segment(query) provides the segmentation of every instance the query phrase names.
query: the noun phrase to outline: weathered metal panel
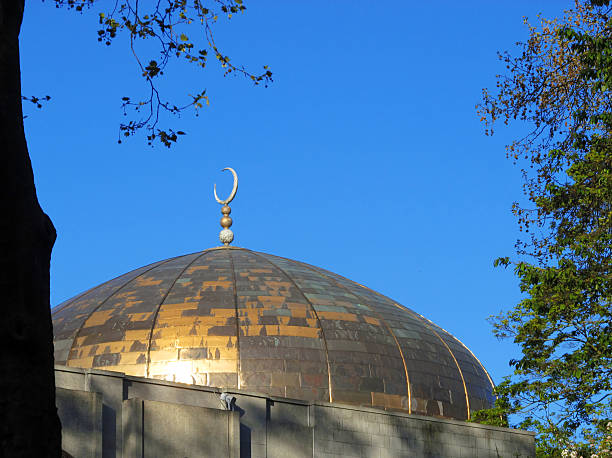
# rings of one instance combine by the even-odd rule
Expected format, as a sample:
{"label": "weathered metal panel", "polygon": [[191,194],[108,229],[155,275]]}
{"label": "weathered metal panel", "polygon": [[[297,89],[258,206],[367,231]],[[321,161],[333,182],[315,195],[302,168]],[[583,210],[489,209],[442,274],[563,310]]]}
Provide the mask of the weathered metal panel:
{"label": "weathered metal panel", "polygon": [[156,313],[164,297],[185,266],[199,254],[192,254],[158,264],[155,268],[145,271],[132,279],[109,297],[102,301],[87,318],[78,332],[66,365],[77,367],[91,367],[117,371],[140,376],[146,375],[148,344]]}
{"label": "weathered metal panel", "polygon": [[222,250],[212,250],[195,259],[187,268],[175,284],[160,308],[151,341],[149,376],[167,380],[204,385],[237,388],[237,350],[233,271],[227,253]]}
{"label": "weathered metal panel", "polygon": [[130,281],[148,270],[157,266],[164,261],[161,261],[132,271],[104,283],[58,305],[52,311],[55,352],[55,364],[66,364],[69,352],[74,340],[76,334],[89,315],[105,300]]}
{"label": "weathered metal panel", "polygon": [[230,250],[230,254],[236,275],[237,305],[240,333],[239,341],[240,351],[240,388],[263,392],[273,395],[310,400],[328,399],[328,376],[324,341],[316,315],[311,305],[290,276],[262,256],[245,250]]}

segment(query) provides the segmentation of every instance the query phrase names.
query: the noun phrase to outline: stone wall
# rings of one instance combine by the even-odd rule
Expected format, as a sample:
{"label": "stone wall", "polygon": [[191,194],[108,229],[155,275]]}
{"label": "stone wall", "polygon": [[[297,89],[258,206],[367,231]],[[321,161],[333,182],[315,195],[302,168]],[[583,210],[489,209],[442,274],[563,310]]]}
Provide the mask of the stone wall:
{"label": "stone wall", "polygon": [[351,456],[356,457],[463,457],[520,458],[535,457],[533,433],[523,431],[492,427],[471,423],[396,413],[367,408],[317,402],[313,403],[283,398],[268,397],[240,390],[230,391],[236,400],[233,411],[226,410],[219,389],[126,376],[120,373],[56,366],[56,384],[58,388],[58,408],[63,427],[63,442],[65,450],[73,456],[126,458],[166,456],[195,457],[211,456],[220,457],[274,458]]}
{"label": "stone wall", "polygon": [[314,431],[315,438],[316,456],[323,458],[342,456],[351,457],[444,457],[465,458],[530,457],[534,456],[534,437],[532,433],[457,421],[375,411],[368,409],[342,406],[316,405],[315,409],[316,427]]}

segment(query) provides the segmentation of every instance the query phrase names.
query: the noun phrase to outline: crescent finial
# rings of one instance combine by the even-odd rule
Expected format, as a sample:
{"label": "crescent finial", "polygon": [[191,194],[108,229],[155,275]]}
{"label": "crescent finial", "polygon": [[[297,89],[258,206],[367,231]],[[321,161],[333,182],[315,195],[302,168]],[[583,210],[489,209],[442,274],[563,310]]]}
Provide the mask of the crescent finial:
{"label": "crescent finial", "polygon": [[217,202],[220,204],[226,205],[231,202],[234,198],[236,194],[238,186],[238,179],[235,170],[229,167],[222,169],[222,171],[228,170],[232,173],[233,177],[233,187],[231,192],[228,198],[224,200],[220,200],[216,192],[216,184],[214,184],[214,196]]}
{"label": "crescent finial", "polygon": [[234,198],[236,194],[238,186],[238,179],[235,170],[229,167],[225,167],[222,171],[229,170],[233,176],[233,188],[228,198],[222,201],[218,196],[216,190],[216,184],[214,184],[214,196],[217,202],[222,205],[221,211],[223,215],[221,219],[220,223],[223,228],[219,235],[219,239],[226,247],[234,240],[234,234],[229,228],[232,224],[232,218],[230,217],[231,209],[228,205]]}

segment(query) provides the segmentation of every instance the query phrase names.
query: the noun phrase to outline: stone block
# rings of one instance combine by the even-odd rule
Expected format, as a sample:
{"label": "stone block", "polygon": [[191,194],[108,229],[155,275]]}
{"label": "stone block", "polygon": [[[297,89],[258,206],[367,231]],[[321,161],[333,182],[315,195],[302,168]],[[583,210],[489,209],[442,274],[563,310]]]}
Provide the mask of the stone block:
{"label": "stone block", "polygon": [[337,458],[339,455],[335,453],[321,452],[315,452],[315,453],[313,456],[316,458]]}
{"label": "stone block", "polygon": [[269,421],[267,431],[267,458],[285,458],[289,457],[302,458],[311,458],[313,451],[313,428],[306,426],[290,422]]}
{"label": "stone block", "polygon": [[468,430],[461,434],[452,433],[447,435],[444,441],[465,448],[476,448],[476,441],[475,437],[468,433],[472,432]]}
{"label": "stone block", "polygon": [[103,425],[102,418],[103,402],[101,394],[81,391],[56,388],[56,404],[62,427],[62,449],[74,457],[98,458],[103,456]]}
{"label": "stone block", "polygon": [[358,457],[360,458],[362,455],[362,450],[363,446],[359,444],[353,443],[343,443],[343,448],[341,456],[344,457]]}
{"label": "stone block", "polygon": [[335,409],[315,406],[314,413],[316,420],[316,424],[317,428],[328,429],[340,429],[342,425],[342,417],[338,415]]}
{"label": "stone block", "polygon": [[87,370],[84,378],[86,387],[88,391],[101,393],[103,398],[102,420],[103,422],[103,456],[110,458],[120,454],[122,449],[121,411],[123,398],[124,377],[112,376],[109,372],[93,370]]}
{"label": "stone block", "polygon": [[421,446],[425,454],[436,456],[445,456],[444,451],[445,444],[438,441],[429,441],[431,440],[424,441],[418,440],[415,443],[417,451]]}
{"label": "stone block", "polygon": [[368,424],[363,419],[356,415],[352,415],[349,417],[343,418],[342,423],[341,429],[345,430],[354,431],[367,431]]}
{"label": "stone block", "polygon": [[389,447],[393,450],[399,451],[404,450],[410,450],[414,448],[413,446],[415,441],[408,437],[389,436]]}
{"label": "stone block", "polygon": [[447,443],[440,443],[437,452],[438,456],[449,457],[453,457],[460,458],[463,450],[473,450],[475,449],[466,448],[461,446],[457,444]]}
{"label": "stone block", "polygon": [[316,443],[320,441],[333,441],[334,439],[334,433],[339,430],[332,429],[330,428],[326,429],[322,427],[317,427],[314,432],[315,442]]}
{"label": "stone block", "polygon": [[189,386],[180,384],[174,384],[167,382],[159,382],[151,383],[145,379],[130,379],[126,387],[127,394],[123,399],[136,398],[165,402],[170,403],[177,403],[216,409],[223,408],[219,398],[219,393],[201,390],[196,390]]}
{"label": "stone block", "polygon": [[481,450],[490,450],[494,448],[494,444],[490,437],[475,437],[475,448]]}
{"label": "stone block", "polygon": [[248,456],[248,458],[266,458],[266,445],[264,444],[252,444],[251,447],[251,454],[249,455],[245,455],[243,456]]}
{"label": "stone block", "polygon": [[370,458],[380,458],[381,453],[381,449],[378,447],[366,446],[362,446],[361,449],[361,457]]}
{"label": "stone block", "polygon": [[477,457],[477,450],[474,448],[469,448],[463,447],[461,448],[460,449],[460,453],[459,458],[472,458]]}
{"label": "stone block", "polygon": [[328,453],[333,453],[340,456],[343,450],[344,443],[331,440],[327,440],[325,441],[315,441],[315,446],[316,450]]}
{"label": "stone block", "polygon": [[379,434],[380,432],[380,428],[381,424],[377,422],[376,422],[369,421],[365,422],[365,429],[363,429],[371,434]]}
{"label": "stone block", "polygon": [[239,414],[235,411],[213,409],[137,399],[124,400],[122,424],[124,433],[124,457],[136,457],[159,458],[172,456],[189,457],[218,457],[223,456],[238,458],[240,449],[239,434]]}
{"label": "stone block", "polygon": [[59,369],[56,366],[55,373],[55,383],[57,388],[61,388],[69,390],[85,390],[84,374],[84,370],[80,369],[65,368]]}
{"label": "stone block", "polygon": [[123,401],[122,412],[122,431],[123,439],[123,457],[128,458],[135,458],[143,456],[143,402],[139,399],[132,399]]}
{"label": "stone block", "polygon": [[333,440],[344,443],[348,444],[363,445],[370,445],[371,442],[370,435],[366,433],[355,431],[340,430],[338,431],[334,431]]}
{"label": "stone block", "polygon": [[308,418],[309,412],[308,405],[294,404],[289,402],[275,401],[269,401],[267,406],[269,418],[269,421],[281,423],[292,423],[304,426],[308,426]]}
{"label": "stone block", "polygon": [[400,452],[396,450],[386,449],[382,448],[384,449],[380,449],[380,458],[397,458],[403,456],[409,456],[407,453],[403,454]]}
{"label": "stone block", "polygon": [[266,433],[267,415],[267,399],[260,397],[237,394],[235,394],[236,398],[235,408],[240,417],[240,439],[242,448],[253,450],[257,449],[256,445],[263,445],[265,450],[265,445],[267,441]]}
{"label": "stone block", "polygon": [[381,435],[390,436],[391,434],[391,427],[388,423],[382,422],[379,425],[379,433],[377,433]]}
{"label": "stone block", "polygon": [[474,458],[506,458],[503,456],[498,454],[498,452],[492,450],[476,449],[476,454]]}
{"label": "stone block", "polygon": [[390,446],[390,437],[386,435],[376,434],[372,434],[371,437],[371,444],[374,446],[381,448],[389,448]]}

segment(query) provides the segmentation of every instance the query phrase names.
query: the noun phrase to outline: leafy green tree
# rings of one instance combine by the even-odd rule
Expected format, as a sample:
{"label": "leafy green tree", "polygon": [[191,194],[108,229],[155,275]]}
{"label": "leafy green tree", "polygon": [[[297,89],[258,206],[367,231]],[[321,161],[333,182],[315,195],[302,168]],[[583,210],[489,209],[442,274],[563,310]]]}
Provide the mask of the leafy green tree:
{"label": "leafy green tree", "polygon": [[[23,125],[22,101],[29,101],[40,107],[50,97],[22,96],[20,79],[19,38],[25,0],[0,0],[0,136],[2,140],[0,174],[0,285],[2,292],[0,325],[0,458],[61,456],[60,426],[55,406],[52,334],[49,298],[49,272],[51,251],[56,237],[55,227],[39,205]],[[254,74],[235,64],[217,46],[212,33],[214,25],[220,18],[229,18],[246,10],[242,0],[222,0],[206,1],[166,0],[151,2],[132,0],[97,2],[93,0],[55,0],[54,5],[79,12],[100,7],[98,41],[108,46],[121,34],[126,35],[148,90],[145,99],[122,98],[127,121],[119,125],[120,140],[143,131],[149,144],[159,141],[168,147],[184,134],[181,130],[165,126],[166,115],[176,115],[188,109],[200,110],[208,100],[205,89],[200,88],[189,93],[181,105],[161,95],[157,83],[172,60],[183,60],[200,69],[206,68],[210,55],[220,64],[225,74],[236,73],[243,75],[257,85],[270,83],[272,74],[266,66],[260,74]]]}
{"label": "leafy green tree", "polygon": [[507,267],[513,266],[524,298],[512,309],[492,318],[495,334],[501,338],[510,338],[521,347],[521,357],[510,361],[514,374],[497,387],[497,408],[475,414],[477,421],[507,426],[508,419],[519,418],[515,426],[537,431],[537,452],[539,456],[560,456],[572,444],[585,454],[589,445],[580,441],[588,435],[602,434],[612,414],[612,31],[610,0],[576,0],[575,6],[558,19],[541,19],[538,26],[529,25],[529,38],[516,57],[507,52],[499,56],[506,66],[506,74],[498,76],[496,92],[483,91],[483,103],[477,107],[490,135],[494,122],[501,120],[506,124],[515,120],[524,121],[530,129],[525,136],[508,145],[507,153],[523,170],[525,199],[512,205],[523,236],[516,244],[517,258],[498,258],[494,264]]}

